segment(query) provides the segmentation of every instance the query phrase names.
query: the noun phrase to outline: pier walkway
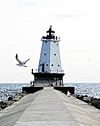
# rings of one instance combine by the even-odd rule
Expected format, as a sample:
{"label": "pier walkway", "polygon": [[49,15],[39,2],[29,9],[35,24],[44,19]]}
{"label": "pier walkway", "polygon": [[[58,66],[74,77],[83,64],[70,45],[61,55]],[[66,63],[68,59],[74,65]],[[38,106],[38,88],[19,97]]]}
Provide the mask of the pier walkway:
{"label": "pier walkway", "polygon": [[77,99],[71,96],[69,97],[59,91],[52,89],[54,88],[49,87],[45,87],[44,89],[33,94],[30,94],[25,96],[19,101],[15,103],[11,106],[0,112],[0,126],[100,126],[100,110],[97,109],[91,106],[90,106],[84,102]]}

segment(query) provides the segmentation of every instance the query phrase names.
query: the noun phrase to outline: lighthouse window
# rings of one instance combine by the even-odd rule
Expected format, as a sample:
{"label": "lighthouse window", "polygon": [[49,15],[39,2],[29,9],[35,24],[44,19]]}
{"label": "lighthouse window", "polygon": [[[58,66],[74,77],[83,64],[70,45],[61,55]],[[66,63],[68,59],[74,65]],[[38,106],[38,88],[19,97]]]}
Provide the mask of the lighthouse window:
{"label": "lighthouse window", "polygon": [[43,54],[46,55],[46,53]]}
{"label": "lighthouse window", "polygon": [[53,66],[53,65],[54,64],[50,65]]}
{"label": "lighthouse window", "polygon": [[59,64],[58,67],[60,66]]}
{"label": "lighthouse window", "polygon": [[48,66],[48,64],[45,65]]}
{"label": "lighthouse window", "polygon": [[53,55],[56,56],[56,54]]}
{"label": "lighthouse window", "polygon": [[44,42],[47,43],[47,41]]}

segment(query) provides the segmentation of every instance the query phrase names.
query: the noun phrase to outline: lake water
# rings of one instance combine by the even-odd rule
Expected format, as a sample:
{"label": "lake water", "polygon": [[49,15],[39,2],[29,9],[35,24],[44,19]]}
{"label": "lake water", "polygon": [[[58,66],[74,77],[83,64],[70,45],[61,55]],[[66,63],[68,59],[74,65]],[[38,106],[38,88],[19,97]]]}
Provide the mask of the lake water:
{"label": "lake water", "polygon": [[71,86],[75,87],[75,94],[81,95],[85,95],[96,98],[100,98],[100,83],[66,83],[65,86]]}
{"label": "lake water", "polygon": [[[100,98],[100,83],[66,83],[65,86],[74,86],[75,88],[75,94],[82,95],[86,95],[97,98]],[[16,94],[21,92],[22,91],[22,87],[27,86],[31,86],[27,83],[13,83],[15,84],[11,83],[0,83],[0,101],[5,100],[7,100],[9,96],[15,96]]]}
{"label": "lake water", "polygon": [[27,86],[31,86],[27,83],[13,83],[15,84],[11,83],[0,83],[0,101],[5,100],[7,100],[9,96],[14,96],[18,93],[22,92],[22,87]]}

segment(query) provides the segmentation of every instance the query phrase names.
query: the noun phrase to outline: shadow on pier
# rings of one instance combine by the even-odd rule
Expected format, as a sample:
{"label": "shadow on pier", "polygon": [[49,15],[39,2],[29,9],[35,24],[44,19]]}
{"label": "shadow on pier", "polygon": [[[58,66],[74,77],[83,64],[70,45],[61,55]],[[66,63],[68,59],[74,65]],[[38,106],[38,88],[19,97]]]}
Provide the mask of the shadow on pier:
{"label": "shadow on pier", "polygon": [[[73,87],[52,87],[56,90],[58,90],[62,92],[63,93],[67,94],[68,90],[71,94],[73,94],[75,93],[75,88]],[[34,87],[30,86],[32,87],[23,87],[22,90],[23,92],[30,93],[34,93],[38,91],[43,89],[45,87]]]}

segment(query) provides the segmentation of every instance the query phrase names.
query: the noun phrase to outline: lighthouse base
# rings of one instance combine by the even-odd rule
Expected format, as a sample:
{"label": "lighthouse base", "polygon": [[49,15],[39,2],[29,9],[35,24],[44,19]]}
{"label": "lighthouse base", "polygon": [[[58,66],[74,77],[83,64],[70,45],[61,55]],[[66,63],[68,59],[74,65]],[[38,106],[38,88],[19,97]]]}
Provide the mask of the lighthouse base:
{"label": "lighthouse base", "polygon": [[34,86],[38,86],[35,84],[40,84],[40,87],[42,84],[43,87],[48,86],[63,86],[63,79],[64,73],[32,73],[34,76]]}

